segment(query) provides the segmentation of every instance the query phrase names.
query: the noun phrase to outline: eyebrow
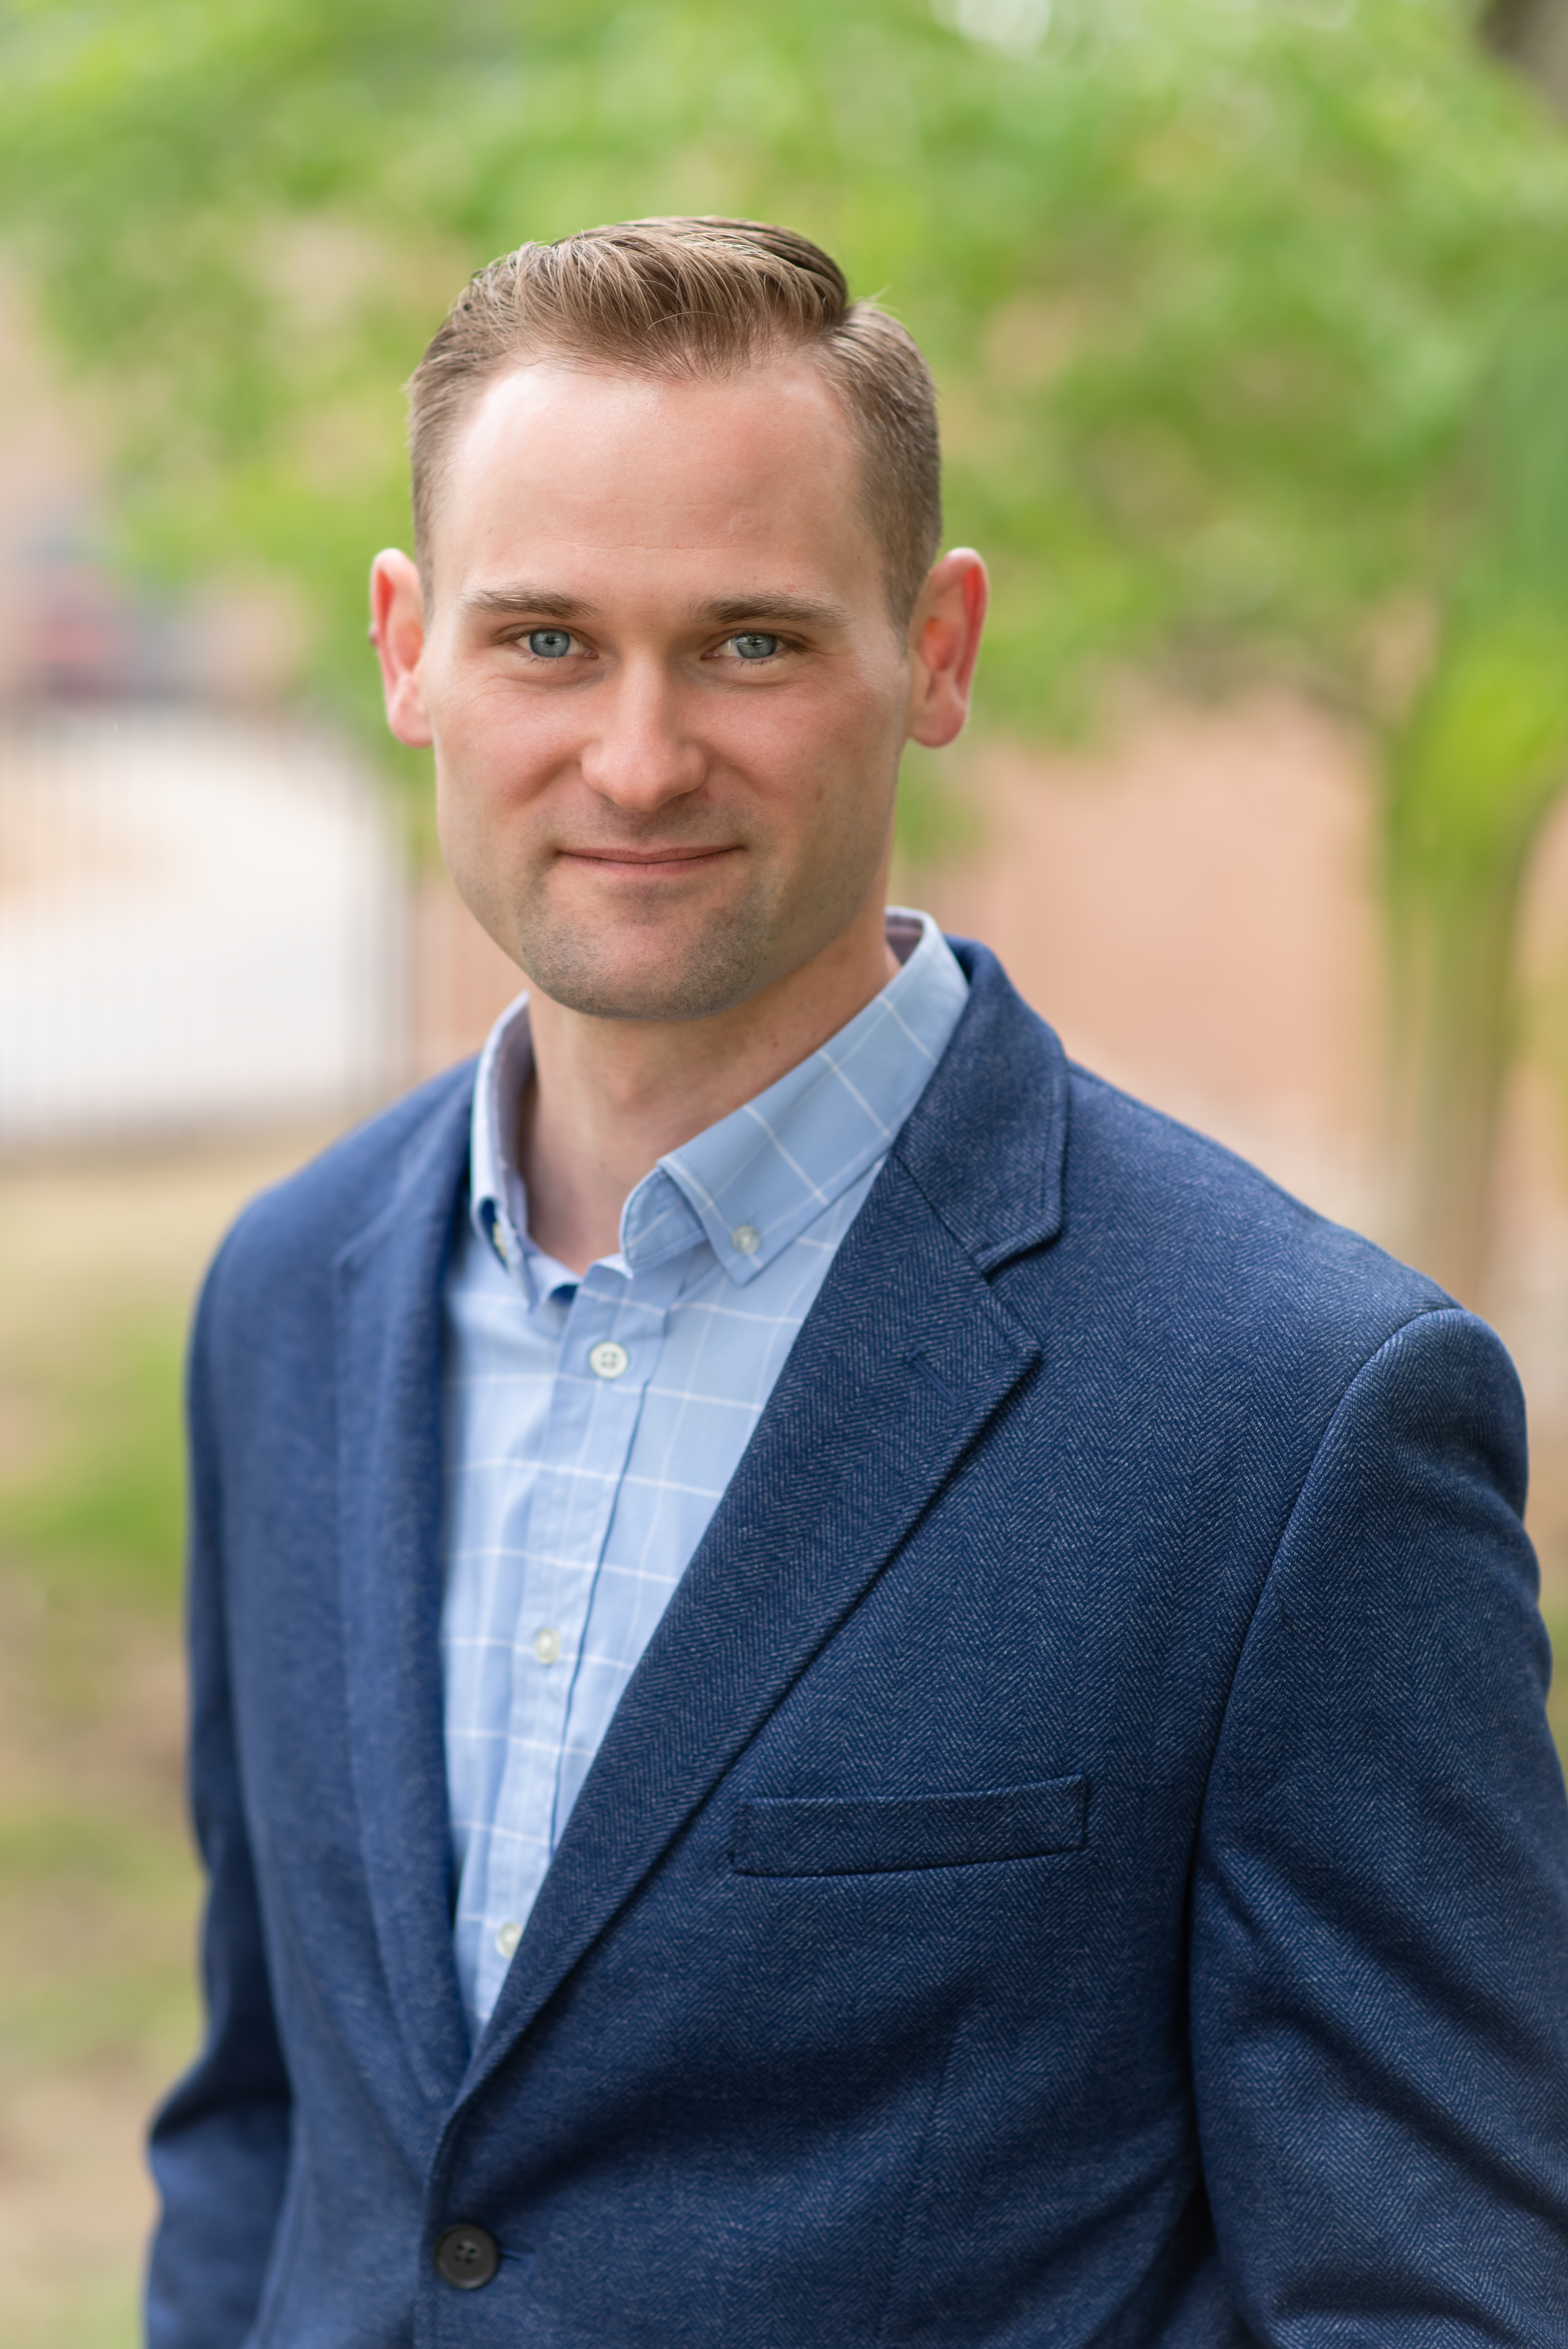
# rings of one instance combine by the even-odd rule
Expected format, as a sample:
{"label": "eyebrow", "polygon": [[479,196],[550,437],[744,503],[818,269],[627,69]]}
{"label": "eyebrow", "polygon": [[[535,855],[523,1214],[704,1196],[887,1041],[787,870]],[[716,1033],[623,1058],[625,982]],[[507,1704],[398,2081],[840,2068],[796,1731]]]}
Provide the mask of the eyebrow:
{"label": "eyebrow", "polygon": [[780,593],[765,592],[756,598],[725,598],[692,608],[692,619],[717,625],[737,625],[745,621],[765,619],[779,620],[801,626],[832,626],[843,623],[849,616],[843,607],[832,603]]}
{"label": "eyebrow", "polygon": [[[843,607],[833,603],[779,592],[765,591],[755,598],[727,597],[692,606],[688,615],[695,623],[719,626],[737,626],[748,621],[773,620],[802,626],[831,626],[844,624],[849,616]],[[603,608],[580,598],[520,585],[499,588],[477,590],[462,597],[462,611],[475,616],[510,618],[538,616],[566,622],[600,618]]]}
{"label": "eyebrow", "polygon": [[538,616],[562,620],[598,617],[600,607],[582,599],[530,587],[525,585],[495,589],[478,590],[462,596],[461,610],[476,615],[511,617]]}

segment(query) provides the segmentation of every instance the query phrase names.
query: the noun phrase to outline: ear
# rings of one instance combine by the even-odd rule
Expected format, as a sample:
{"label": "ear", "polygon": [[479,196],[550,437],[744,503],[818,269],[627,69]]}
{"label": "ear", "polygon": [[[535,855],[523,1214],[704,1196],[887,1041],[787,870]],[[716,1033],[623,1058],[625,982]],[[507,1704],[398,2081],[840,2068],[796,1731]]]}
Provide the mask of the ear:
{"label": "ear", "polygon": [[912,620],[910,636],[912,670],[908,738],[928,747],[940,747],[954,740],[966,722],[972,680],[988,603],[989,588],[985,563],[974,550],[959,549],[947,554],[932,568]]}
{"label": "ear", "polygon": [[370,576],[371,622],[369,636],[378,656],[388,725],[395,737],[409,747],[429,747],[433,738],[424,698],[420,670],[425,641],[424,599],[418,568],[406,554],[389,549],[375,557]]}

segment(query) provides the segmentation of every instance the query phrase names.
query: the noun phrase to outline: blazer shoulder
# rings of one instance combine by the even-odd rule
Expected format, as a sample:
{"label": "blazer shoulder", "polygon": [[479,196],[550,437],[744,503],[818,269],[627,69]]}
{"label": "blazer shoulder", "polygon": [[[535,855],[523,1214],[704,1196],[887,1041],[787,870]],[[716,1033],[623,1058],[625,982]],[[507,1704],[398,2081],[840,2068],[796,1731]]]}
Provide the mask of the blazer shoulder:
{"label": "blazer shoulder", "polygon": [[937,1071],[897,1144],[897,1154],[929,1201],[987,1278],[999,1277],[1027,1319],[1068,1306],[1086,1317],[1125,1320],[1154,1352],[1207,1349],[1216,1371],[1226,1358],[1239,1372],[1248,1352],[1277,1361],[1295,1345],[1352,1365],[1405,1322],[1453,1306],[1442,1289],[1372,1243],[1314,1211],[1234,1153],[1068,1060],[1056,1033],[1018,997],[993,954],[974,940],[950,940],[971,984],[968,1005]]}
{"label": "blazer shoulder", "polygon": [[1069,1062],[1070,1110],[1067,1151],[1064,1240],[1074,1237],[1108,1275],[1113,1263],[1132,1271],[1151,1307],[1164,1299],[1181,1318],[1274,1330],[1279,1340],[1307,1326],[1373,1349],[1404,1323],[1455,1306],[1440,1286],[1374,1242],[1313,1209],[1238,1154],[1121,1091],[1088,1069]]}

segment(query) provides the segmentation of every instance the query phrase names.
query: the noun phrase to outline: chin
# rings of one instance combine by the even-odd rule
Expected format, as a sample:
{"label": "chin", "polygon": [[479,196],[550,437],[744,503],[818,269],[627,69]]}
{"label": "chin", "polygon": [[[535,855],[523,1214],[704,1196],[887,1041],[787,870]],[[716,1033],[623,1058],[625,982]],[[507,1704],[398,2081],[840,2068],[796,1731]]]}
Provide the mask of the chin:
{"label": "chin", "polygon": [[698,943],[673,942],[666,952],[622,956],[593,952],[593,947],[557,941],[553,952],[536,940],[521,941],[515,955],[532,984],[561,1007],[587,1017],[630,1021],[683,1021],[717,1016],[734,1008],[757,992],[771,974],[766,957],[744,949],[736,938],[711,936]]}

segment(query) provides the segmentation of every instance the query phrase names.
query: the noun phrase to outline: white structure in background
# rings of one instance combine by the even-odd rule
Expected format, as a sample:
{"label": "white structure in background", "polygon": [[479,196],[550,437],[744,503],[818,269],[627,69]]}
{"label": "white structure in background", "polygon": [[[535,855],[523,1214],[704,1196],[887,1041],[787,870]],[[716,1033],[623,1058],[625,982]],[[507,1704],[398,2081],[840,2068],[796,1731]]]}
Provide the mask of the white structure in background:
{"label": "white structure in background", "polygon": [[123,709],[54,715],[0,730],[0,1148],[285,1118],[349,1115],[386,1096],[400,1080],[404,1055],[403,882],[388,815],[375,783],[317,739],[213,714]]}

